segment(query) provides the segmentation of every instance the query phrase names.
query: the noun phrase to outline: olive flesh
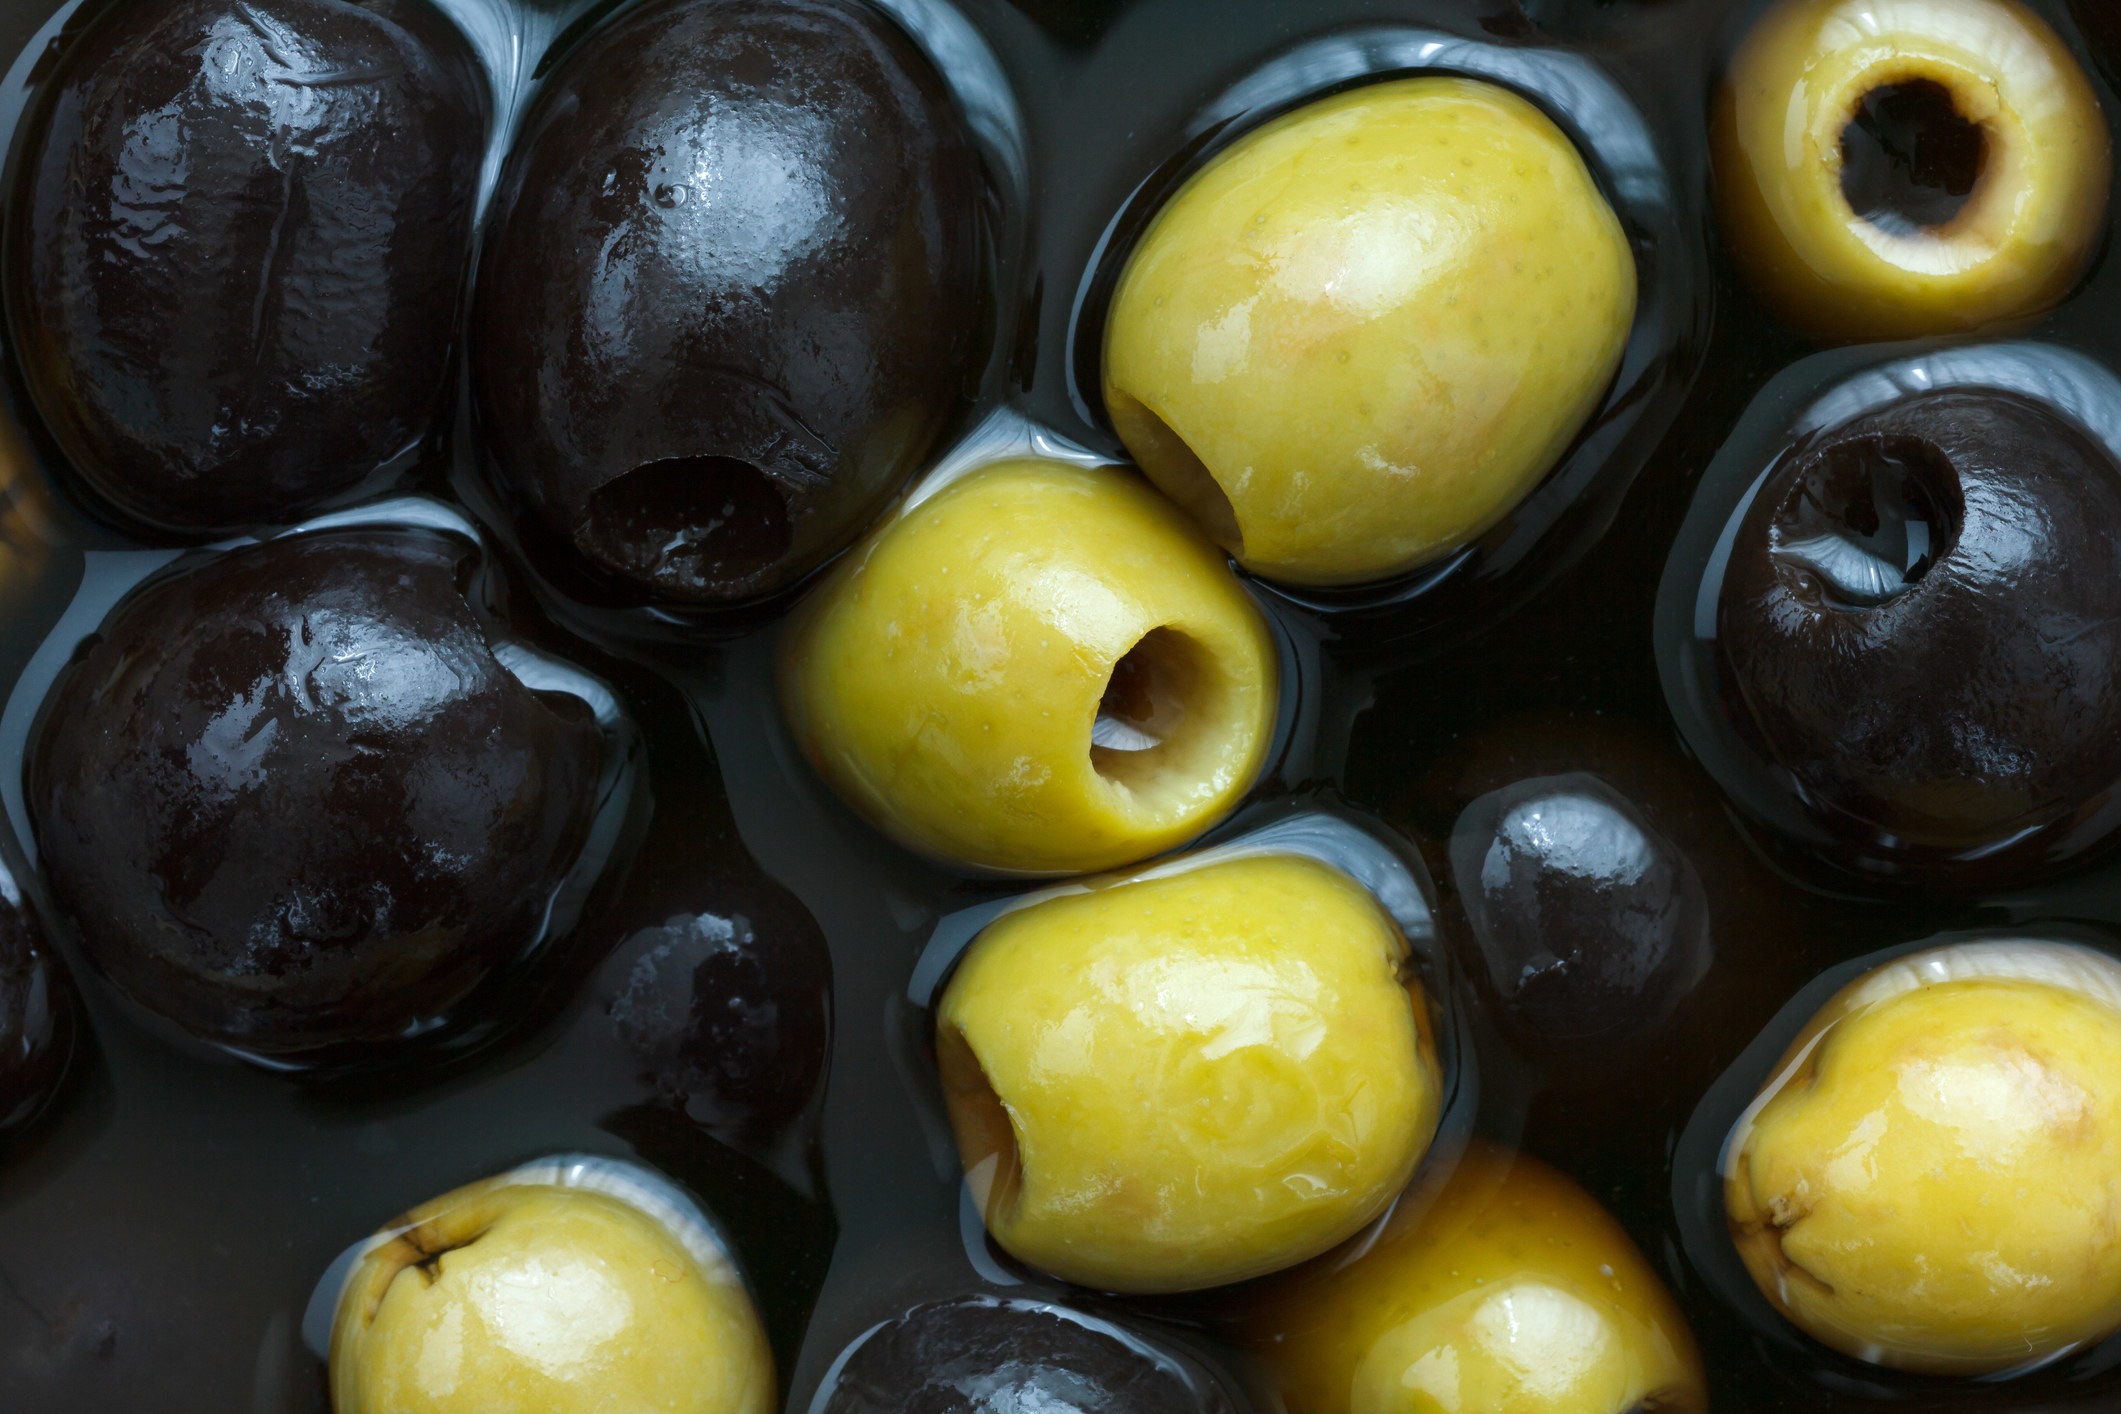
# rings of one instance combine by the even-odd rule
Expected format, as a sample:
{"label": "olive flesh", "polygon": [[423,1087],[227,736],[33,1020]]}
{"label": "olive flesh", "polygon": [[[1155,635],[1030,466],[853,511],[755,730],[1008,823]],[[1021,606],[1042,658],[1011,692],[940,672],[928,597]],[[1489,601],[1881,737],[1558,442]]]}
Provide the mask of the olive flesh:
{"label": "olive flesh", "polygon": [[119,5],[72,52],[30,139],[9,233],[8,302],[19,362],[36,407],[92,498],[122,522],[188,533],[284,521],[357,484],[438,428],[450,406],[451,361],[491,107],[485,76],[464,36],[424,0],[280,0],[267,8],[225,0]]}
{"label": "olive flesh", "polygon": [[602,749],[596,722],[579,698],[530,690],[502,665],[456,583],[469,547],[427,531],[341,530],[286,538],[236,550],[142,587],[114,610],[49,695],[32,746],[27,799],[54,897],[76,920],[85,952],[125,995],[202,1039],[254,1054],[285,1057],[386,1041],[429,1025],[536,934],[552,891],[576,859],[591,815]]}
{"label": "olive flesh", "polygon": [[736,603],[786,588],[853,540],[922,461],[971,386],[980,312],[980,162],[935,68],[879,11],[845,0],[660,0],[627,13],[565,59],[541,91],[501,177],[471,329],[475,398],[501,483],[524,508],[542,562],[595,598],[700,605]]}
{"label": "olive flesh", "polygon": [[1909,397],[1832,429],[1775,470],[1739,529],[1720,596],[1720,642],[1743,706],[1739,721],[1786,772],[1807,809],[1830,829],[1868,847],[1883,839],[1909,868],[1978,861],[1992,872],[2035,851],[2102,801],[2121,777],[2121,465],[2081,429],[2041,404],[2000,391],[1950,390]]}

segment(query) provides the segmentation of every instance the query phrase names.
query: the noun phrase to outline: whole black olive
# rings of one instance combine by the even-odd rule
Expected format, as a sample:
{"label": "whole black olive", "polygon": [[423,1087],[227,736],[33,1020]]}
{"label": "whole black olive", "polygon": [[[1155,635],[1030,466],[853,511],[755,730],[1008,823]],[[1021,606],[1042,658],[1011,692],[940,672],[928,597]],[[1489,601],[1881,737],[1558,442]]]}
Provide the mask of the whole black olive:
{"label": "whole black olive", "polygon": [[0,1146],[27,1129],[43,1113],[59,1089],[74,1049],[78,1004],[69,975],[46,939],[41,923],[11,876],[0,866]]}
{"label": "whole black olive", "polygon": [[2086,845],[2071,828],[2092,818],[2121,778],[2121,466],[2082,430],[2045,406],[2008,393],[1949,389],[1907,398],[1829,431],[1773,472],[1738,531],[1720,596],[1720,640],[1741,704],[1740,715],[1819,821],[1868,852],[1926,871],[2042,866]]}
{"label": "whole black olive", "polygon": [[963,123],[932,64],[878,11],[850,0],[652,0],[593,35],[558,67],[538,97],[504,171],[482,262],[471,336],[476,405],[502,481],[570,552],[560,560],[623,599],[706,605],[749,600],[788,586],[850,542],[924,458],[969,388],[980,313],[980,166]]}
{"label": "whole black olive", "polygon": [[116,607],[49,695],[31,747],[27,801],[55,898],[78,922],[83,948],[124,994],[201,1038],[258,1055],[285,1056],[382,1042],[426,1028],[535,935],[554,890],[579,853],[592,811],[603,746],[589,708],[571,695],[533,692],[503,667],[457,584],[468,546],[422,530],[345,530],[290,537],[236,550],[143,587]]}
{"label": "whole black olive", "polygon": [[1651,825],[1631,802],[1594,776],[1576,773],[1526,780],[1478,798],[1460,815],[1449,845],[1457,892],[1511,1033],[1540,1048],[1558,1048],[1585,1041],[1635,1039],[1655,1031],[1709,963],[1709,909],[1702,881],[1684,853]]}
{"label": "whole black olive", "polygon": [[822,1414],[979,1414],[992,1410],[1065,1410],[1113,1414],[1227,1414],[1234,1406],[1217,1382],[1131,1333],[1045,1303],[967,1296],[916,1307],[872,1333],[847,1357]]}
{"label": "whole black olive", "polygon": [[485,77],[463,35],[423,0],[174,1],[120,5],[69,54],[34,134],[10,225],[7,282],[12,329],[30,394],[62,450],[91,491],[127,519],[191,532],[284,520],[357,483],[436,427],[449,405],[449,365],[491,108]]}

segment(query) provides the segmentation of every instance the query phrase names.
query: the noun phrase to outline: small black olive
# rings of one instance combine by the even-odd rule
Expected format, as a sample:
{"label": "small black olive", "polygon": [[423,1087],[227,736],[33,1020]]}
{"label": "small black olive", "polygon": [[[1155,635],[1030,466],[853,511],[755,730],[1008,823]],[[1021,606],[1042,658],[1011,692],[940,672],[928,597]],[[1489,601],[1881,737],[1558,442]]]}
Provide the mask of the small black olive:
{"label": "small black olive", "polygon": [[33,135],[9,230],[8,304],[21,365],[37,409],[87,488],[125,519],[189,532],[283,521],[359,482],[436,428],[449,405],[450,361],[491,107],[485,78],[465,38],[424,0],[169,1],[120,5],[69,54]]}
{"label": "small black olive", "polygon": [[46,938],[38,917],[4,867],[0,867],[0,1145],[26,1130],[43,1113],[57,1093],[74,1050],[79,1005],[68,973]]}
{"label": "small black olive", "polygon": [[48,697],[32,749],[27,800],[55,898],[78,922],[83,948],[124,994],[203,1039],[258,1055],[285,1056],[387,1041],[429,1026],[535,935],[553,892],[579,853],[592,811],[603,745],[589,708],[571,695],[533,692],[503,667],[456,582],[467,547],[427,531],[345,530],[290,537],[234,551],[145,586],[115,608]]}

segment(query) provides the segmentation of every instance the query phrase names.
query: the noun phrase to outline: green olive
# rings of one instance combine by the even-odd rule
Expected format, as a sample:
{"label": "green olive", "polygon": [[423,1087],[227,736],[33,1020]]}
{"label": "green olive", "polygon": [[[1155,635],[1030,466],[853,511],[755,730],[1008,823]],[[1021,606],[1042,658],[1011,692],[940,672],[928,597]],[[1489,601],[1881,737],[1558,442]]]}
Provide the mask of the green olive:
{"label": "green olive", "polygon": [[1104,396],[1118,432],[1143,469],[1247,567],[1268,578],[1318,586],[1357,583],[1400,574],[1453,551],[1495,524],[1541,482],[1611,383],[1633,322],[1638,287],[1630,243],[1574,145],[1536,106],[1500,87],[1462,78],[1426,77],[1375,84],[1310,104],[1243,137],[1191,179],[1161,210],[1130,257],[1113,298],[1104,349]]}
{"label": "green olive", "polygon": [[1954,945],[1901,957],[1849,985],[1813,1017],[1727,1143],[1725,1198],[1733,1238],[1756,1283],[1783,1314],[1823,1343],[1873,1363],[1935,1374],[1982,1374],[2026,1364],[2098,1339],[2121,1325],[2121,963],[2087,948],[2050,942],[1997,941]]}

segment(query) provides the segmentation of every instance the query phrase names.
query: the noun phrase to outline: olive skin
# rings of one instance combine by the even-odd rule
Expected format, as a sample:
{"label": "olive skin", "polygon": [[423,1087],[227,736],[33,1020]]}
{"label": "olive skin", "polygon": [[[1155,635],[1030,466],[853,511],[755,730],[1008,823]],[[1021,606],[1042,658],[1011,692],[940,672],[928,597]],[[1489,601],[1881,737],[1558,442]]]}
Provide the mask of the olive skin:
{"label": "olive skin", "polygon": [[54,952],[35,913],[4,869],[0,869],[0,1150],[37,1121],[59,1090],[75,1047],[79,1003],[63,963]]}
{"label": "olive skin", "polygon": [[1594,775],[1573,773],[1523,781],[1475,800],[1458,820],[1450,844],[1453,877],[1491,983],[1503,1004],[1499,1017],[1516,1038],[1543,1050],[1638,1039],[1658,1029],[1708,962],[1709,904],[1701,879],[1686,855],[1651,824],[1634,804]]}
{"label": "olive skin", "polygon": [[[1720,642],[1742,703],[1740,722],[1788,772],[1806,808],[1833,832],[1868,848],[1881,840],[1912,868],[1952,870],[1967,854],[2014,841],[2012,859],[2043,865],[2054,835],[2099,807],[2121,774],[2121,468],[2074,425],[2034,402],[1991,391],[1950,390],[1908,398],[1833,429],[1775,471],[1739,530],[1720,597]],[[1977,863],[1990,872],[2009,863],[1993,857]]]}
{"label": "olive skin", "polygon": [[26,795],[54,897],[77,921],[84,951],[124,994],[200,1038],[252,1054],[285,1057],[385,1042],[436,1018],[535,935],[551,893],[578,854],[592,810],[602,748],[589,708],[570,696],[533,693],[502,667],[455,582],[469,548],[425,531],[350,530],[281,539],[238,550],[144,587],[119,605],[48,696],[32,745]]}
{"label": "olive skin", "polygon": [[491,106],[486,80],[464,36],[422,0],[276,0],[269,8],[216,0],[120,6],[71,53],[26,149],[25,175],[8,229],[7,302],[19,360],[36,407],[100,510],[156,529],[203,533],[287,520],[363,480],[440,425],[449,407],[451,360]]}
{"label": "olive skin", "polygon": [[821,1414],[978,1414],[997,1409],[1094,1411],[1098,1414],[1227,1414],[1234,1408],[1226,1393],[1166,1351],[1147,1352],[1133,1331],[1122,1337],[1044,1303],[975,1296],[926,1303],[881,1326],[860,1343],[843,1365]]}
{"label": "olive skin", "polygon": [[719,606],[783,590],[849,544],[922,461],[970,388],[981,308],[979,160],[949,94],[925,57],[878,12],[849,0],[660,0],[630,12],[564,60],[539,95],[503,173],[482,263],[471,336],[476,406],[503,486],[568,553],[540,555],[603,600]]}

